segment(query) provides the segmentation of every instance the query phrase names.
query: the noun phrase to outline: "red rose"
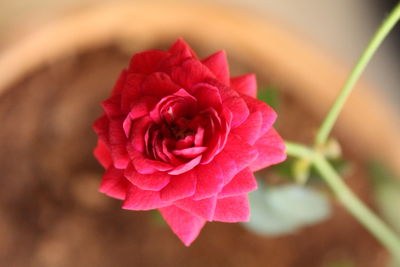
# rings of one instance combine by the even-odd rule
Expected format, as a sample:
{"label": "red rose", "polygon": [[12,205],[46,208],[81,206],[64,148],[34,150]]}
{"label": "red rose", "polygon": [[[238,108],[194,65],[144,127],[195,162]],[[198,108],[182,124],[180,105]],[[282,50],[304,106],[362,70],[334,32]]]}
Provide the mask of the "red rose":
{"label": "red rose", "polygon": [[179,39],[168,51],[152,50],[134,55],[127,70],[122,72],[110,97],[102,103],[104,113],[94,124],[94,128],[99,137],[94,153],[96,157],[106,170],[99,190],[112,197],[124,200],[122,208],[132,210],[145,210],[158,209],[173,231],[187,246],[197,237],[206,221],[240,222],[249,220],[249,207],[247,193],[258,188],[252,172],[285,160],[284,142],[272,127],[277,114],[266,104],[256,99],[256,80],[253,74],[230,78],[226,57],[223,51],[214,54],[203,60],[199,60],[196,55],[183,40]]}

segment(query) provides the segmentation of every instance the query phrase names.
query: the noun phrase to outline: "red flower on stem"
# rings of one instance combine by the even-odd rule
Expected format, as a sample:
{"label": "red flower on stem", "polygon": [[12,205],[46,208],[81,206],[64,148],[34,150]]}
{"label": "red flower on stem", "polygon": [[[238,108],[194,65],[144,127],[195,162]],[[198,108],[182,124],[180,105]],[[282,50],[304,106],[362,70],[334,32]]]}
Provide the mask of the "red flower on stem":
{"label": "red flower on stem", "polygon": [[206,221],[241,222],[249,220],[249,206],[247,194],[257,188],[253,172],[285,160],[284,143],[272,126],[276,118],[276,113],[266,104],[256,99],[256,80],[253,74],[230,78],[226,56],[223,51],[214,54],[203,60],[199,60],[194,52],[183,40],[179,38],[168,51],[152,50],[133,55],[128,69],[123,70],[109,98],[102,103],[104,113],[94,124],[94,128],[99,137],[94,153],[96,157],[106,170],[99,190],[111,197],[123,200],[123,208],[131,210],[147,210],[158,209],[175,234],[188,246],[195,240]]}

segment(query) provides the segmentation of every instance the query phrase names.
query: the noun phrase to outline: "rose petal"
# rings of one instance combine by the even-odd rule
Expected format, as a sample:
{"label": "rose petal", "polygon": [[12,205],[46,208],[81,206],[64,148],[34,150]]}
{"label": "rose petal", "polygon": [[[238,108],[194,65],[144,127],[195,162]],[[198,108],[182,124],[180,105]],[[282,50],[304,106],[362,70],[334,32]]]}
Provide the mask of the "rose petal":
{"label": "rose petal", "polygon": [[230,81],[229,80],[229,68],[227,59],[225,51],[220,51],[215,53],[203,60],[202,59],[202,63],[210,69],[219,81],[224,84],[229,86]]}
{"label": "rose petal", "polygon": [[170,183],[160,191],[160,196],[162,200],[171,202],[188,197],[192,196],[195,192],[196,188],[196,182],[197,178],[193,172],[187,172],[180,175],[172,176],[170,178]]}
{"label": "rose petal", "polygon": [[99,139],[93,153],[96,158],[105,169],[109,168],[112,164],[112,160],[109,149],[108,148],[106,144],[100,139]]}
{"label": "rose petal", "polygon": [[131,127],[132,131],[131,143],[134,148],[138,151],[140,152],[144,152],[145,150],[145,135],[152,122],[151,118],[148,116],[146,116],[136,120]]}
{"label": "rose petal", "polygon": [[158,99],[163,97],[166,96],[173,94],[181,88],[180,86],[173,82],[169,75],[163,72],[155,72],[145,77],[145,78],[141,84],[141,94],[151,96],[157,97]]}
{"label": "rose petal", "polygon": [[219,165],[213,164],[209,164],[205,165],[200,165],[195,168],[197,179],[196,191],[193,197],[194,200],[198,200],[208,198],[212,196],[217,195],[221,190],[224,184],[224,175]]}
{"label": "rose petal", "polygon": [[237,196],[229,197],[218,199],[215,211],[214,218],[215,221],[226,222],[245,222],[249,220],[250,215],[248,198],[247,194]]}
{"label": "rose petal", "polygon": [[199,164],[201,160],[202,156],[203,155],[200,155],[195,158],[181,165],[180,165],[172,170],[168,172],[169,174],[174,175],[178,175],[189,171]]}
{"label": "rose petal", "polygon": [[252,162],[250,167],[252,171],[256,171],[267,167],[274,164],[280,163],[286,159],[285,147],[284,142],[274,128],[271,128],[268,132],[264,134],[261,138],[257,140],[254,146],[258,149],[258,156],[256,160]]}
{"label": "rose petal", "polygon": [[138,172],[142,174],[153,174],[153,173],[161,171],[162,172],[170,170],[173,168],[170,164],[163,162],[146,158],[139,152],[135,150],[128,147],[128,151],[131,158],[134,166],[137,171]]}
{"label": "rose petal", "polygon": [[178,156],[180,156],[186,158],[191,158],[195,157],[199,155],[207,149],[207,147],[189,147],[191,148],[179,149],[173,150],[172,153]]}
{"label": "rose petal", "polygon": [[129,187],[129,183],[125,178],[123,174],[123,170],[120,170],[113,167],[109,167],[103,176],[100,186],[99,191],[111,197],[119,199],[124,199],[126,195],[126,191]]}
{"label": "rose petal", "polygon": [[159,70],[160,65],[163,61],[165,59],[169,56],[169,53],[164,51],[158,50],[149,50],[139,53],[135,54],[132,58],[130,62],[129,69],[130,72],[135,72],[145,74],[150,74]]}
{"label": "rose petal", "polygon": [[198,83],[203,82],[208,79],[215,77],[213,73],[199,61],[194,59],[187,59],[179,66],[172,68],[171,72],[171,76],[172,80],[178,84],[183,88],[192,88],[192,86]]}
{"label": "rose petal", "polygon": [[132,164],[129,164],[127,168],[125,169],[124,174],[127,179],[133,184],[139,188],[143,190],[147,190],[158,191],[165,187],[169,182],[171,177],[167,174],[162,172],[158,172],[151,174],[142,174],[136,171],[136,170]]}
{"label": "rose petal", "polygon": [[109,137],[111,156],[112,156],[115,167],[121,169],[125,168],[130,160],[130,159],[125,147],[126,147],[127,139],[124,132],[123,127],[123,119],[116,119],[109,122]]}
{"label": "rose petal", "polygon": [[198,110],[201,111],[208,108],[212,107],[213,108],[219,112],[221,111],[222,100],[219,91],[219,89],[207,83],[198,83],[191,89],[193,93],[193,96],[197,99],[198,105]]}
{"label": "rose petal", "polygon": [[229,183],[232,178],[240,171],[247,167],[256,159],[258,155],[258,151],[255,147],[251,146],[242,140],[242,138],[234,134],[230,134],[226,145],[223,151],[216,156],[213,162],[216,161],[212,164],[218,164],[224,174],[224,182],[225,184]]}
{"label": "rose petal", "polygon": [[265,103],[257,99],[250,97],[246,95],[242,95],[243,99],[246,101],[247,105],[248,106],[251,113],[258,111],[262,113],[262,118],[263,120],[260,131],[260,135],[262,135],[271,128],[277,117],[277,115],[275,111],[269,106]]}
{"label": "rose petal", "polygon": [[257,87],[256,76],[253,74],[248,74],[240,76],[232,78],[231,78],[230,82],[230,86],[237,91],[241,93],[249,96],[253,98],[257,98]]}
{"label": "rose petal", "polygon": [[197,58],[196,54],[195,53],[187,43],[181,38],[179,38],[169,49],[168,51],[172,54],[175,55],[179,55],[181,59],[192,58]]}
{"label": "rose petal", "polygon": [[250,114],[246,120],[238,127],[232,130],[232,133],[234,133],[238,135],[246,142],[251,145],[255,145],[254,144],[260,136],[260,132],[263,120],[261,112],[257,111],[255,112]]}
{"label": "rose petal", "polygon": [[224,187],[221,191],[218,196],[220,198],[235,196],[240,195],[253,191],[257,189],[257,183],[253,173],[249,168],[246,168],[241,171],[226,185]]}
{"label": "rose petal", "polygon": [[102,115],[101,117],[96,120],[93,124],[93,128],[96,133],[99,137],[105,144],[109,144],[109,140],[108,136],[109,132],[109,121],[106,115]]}
{"label": "rose petal", "polygon": [[121,103],[121,95],[114,95],[109,98],[101,103],[102,106],[105,113],[109,118],[113,118],[118,117],[122,115],[120,107]]}
{"label": "rose petal", "polygon": [[128,74],[127,70],[123,69],[121,73],[116,82],[112,91],[112,96],[116,95],[120,95],[126,81],[127,75]]}
{"label": "rose petal", "polygon": [[185,245],[188,246],[196,239],[204,225],[206,221],[202,218],[194,215],[177,207],[173,206],[169,206],[160,209],[161,214],[171,228],[172,230]]}
{"label": "rose petal", "polygon": [[157,191],[149,191],[140,189],[132,184],[127,193],[124,201],[122,207],[123,209],[132,210],[150,210],[165,207],[171,204],[160,199],[160,193]]}
{"label": "rose petal", "polygon": [[176,206],[193,214],[203,218],[206,220],[211,221],[214,215],[216,205],[217,201],[217,196],[212,197],[200,200],[194,200],[190,198],[187,198],[176,201],[174,204]]}

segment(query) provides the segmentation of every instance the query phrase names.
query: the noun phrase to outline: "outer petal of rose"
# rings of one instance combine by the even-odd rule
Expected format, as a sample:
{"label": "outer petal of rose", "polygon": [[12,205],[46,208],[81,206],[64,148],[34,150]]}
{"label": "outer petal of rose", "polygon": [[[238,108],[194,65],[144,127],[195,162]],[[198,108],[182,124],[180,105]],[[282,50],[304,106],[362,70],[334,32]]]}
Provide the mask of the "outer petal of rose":
{"label": "outer petal of rose", "polygon": [[175,176],[171,176],[170,183],[166,186],[160,191],[160,196],[162,200],[171,202],[188,197],[192,196],[195,192],[196,188],[196,177],[194,172],[187,172],[180,175]]}
{"label": "outer petal of rose", "polygon": [[112,156],[115,167],[121,169],[125,168],[130,160],[127,152],[125,147],[127,141],[125,133],[123,129],[123,122],[122,118],[117,120],[111,120],[109,123],[109,137],[111,156]]}
{"label": "outer petal of rose", "polygon": [[170,175],[167,174],[163,172],[158,172],[151,174],[141,174],[136,171],[132,164],[129,164],[127,168],[125,169],[124,174],[127,179],[133,184],[139,188],[143,190],[147,190],[158,191],[165,187],[169,182],[170,180]]}
{"label": "outer petal of rose", "polygon": [[145,74],[149,74],[159,70],[159,67],[162,61],[169,56],[169,53],[164,51],[158,50],[149,50],[139,53],[135,54],[132,58],[130,62],[129,69],[127,69],[131,72],[135,72]]}
{"label": "outer petal of rose", "polygon": [[118,94],[114,95],[109,98],[101,103],[102,106],[105,113],[109,118],[113,118],[118,117],[122,115],[120,107],[121,103],[121,95],[116,95]]}
{"label": "outer petal of rose", "polygon": [[193,171],[196,171],[197,179],[196,191],[192,198],[195,200],[198,200],[211,197],[218,194],[221,190],[224,184],[224,175],[219,165],[217,164],[209,164],[205,165],[200,165]]}
{"label": "outer petal of rose", "polygon": [[229,72],[229,68],[225,51],[220,51],[215,53],[203,60],[202,59],[202,63],[206,66],[213,72],[216,77],[216,79],[220,81],[222,83],[229,86],[230,82],[229,78],[230,76]]}
{"label": "outer petal of rose", "polygon": [[149,191],[140,189],[132,184],[127,193],[125,199],[122,206],[123,209],[134,210],[150,210],[159,208],[167,206],[171,204],[171,203],[164,201],[160,199],[160,193],[157,191]]}
{"label": "outer petal of rose", "polygon": [[163,217],[171,228],[172,230],[185,245],[188,246],[196,239],[204,225],[206,220],[191,213],[174,206],[170,206],[159,209]]}
{"label": "outer petal of rose", "polygon": [[222,100],[224,106],[228,108],[232,113],[233,117],[232,116],[231,128],[235,128],[242,124],[247,118],[250,112],[248,107],[246,103],[243,99],[236,91],[231,88],[226,86],[220,85],[219,87]]}
{"label": "outer petal of rose", "polygon": [[138,102],[138,99],[140,99],[141,93],[140,88],[141,90],[141,85],[144,79],[145,79],[145,75],[144,74],[136,73],[128,73],[126,79],[124,86],[121,91],[121,102],[120,106],[121,112],[125,115],[130,112],[132,105],[133,105]]}
{"label": "outer petal of rose", "polygon": [[246,95],[242,95],[243,99],[246,101],[247,105],[248,106],[251,113],[258,111],[262,113],[263,122],[260,131],[261,136],[263,134],[271,128],[277,117],[276,113],[270,106],[263,102],[257,99],[250,97]]}
{"label": "outer petal of rose", "polygon": [[127,74],[127,70],[122,70],[122,71],[116,83],[115,84],[111,96],[121,94],[121,92],[124,86],[126,80]]}
{"label": "outer petal of rose", "polygon": [[190,89],[194,85],[198,83],[202,82],[210,78],[215,78],[214,74],[205,66],[199,61],[194,59],[187,59],[179,66],[172,68],[171,72],[171,76],[172,80],[181,86],[181,87]]}
{"label": "outer petal of rose", "polygon": [[174,202],[174,205],[193,214],[203,218],[209,221],[211,221],[214,216],[215,209],[217,201],[217,196],[212,197],[200,200],[194,200],[191,198],[187,198]]}
{"label": "outer petal of rose", "polygon": [[145,95],[150,95],[159,98],[169,95],[173,94],[181,88],[181,87],[176,84],[170,77],[169,75],[163,72],[154,72],[147,76],[146,76],[141,85],[141,93]]}
{"label": "outer petal of rose", "polygon": [[126,195],[126,192],[130,185],[130,184],[125,178],[123,174],[123,170],[120,170],[113,167],[109,167],[103,176],[102,182],[101,182],[100,186],[99,191],[111,197],[119,199],[124,199]]}
{"label": "outer petal of rose", "polygon": [[220,112],[222,103],[221,97],[218,88],[207,83],[200,83],[192,87],[192,92],[193,96],[197,99],[197,103],[199,111],[201,111],[210,107],[214,108],[216,111]]}
{"label": "outer petal of rose", "polygon": [[260,133],[263,120],[261,112],[257,111],[255,112],[250,114],[244,123],[243,123],[238,127],[232,130],[232,133],[234,133],[238,135],[245,141],[250,145],[254,145],[254,144],[260,136]]}
{"label": "outer petal of rose", "polygon": [[247,193],[242,195],[237,196],[222,198],[217,200],[217,204],[213,220],[223,222],[245,222],[249,220],[250,213],[249,210],[249,205]]}
{"label": "outer petal of rose", "polygon": [[101,117],[96,120],[93,124],[93,128],[94,130],[102,141],[107,144],[109,143],[109,137],[108,139],[109,129],[109,121],[106,115],[102,115]]}
{"label": "outer petal of rose", "polygon": [[238,136],[234,134],[230,134],[226,145],[223,151],[218,154],[213,161],[216,164],[218,164],[224,175],[224,184],[229,183],[234,176],[240,171],[247,167],[256,159],[258,155],[258,151],[255,147],[251,146],[245,142]]}
{"label": "outer petal of rose", "polygon": [[267,167],[274,164],[280,163],[286,159],[285,146],[283,140],[275,130],[273,127],[268,132],[263,135],[255,144],[254,146],[257,147],[258,152],[258,156],[256,160],[250,165],[251,171],[256,171]]}
{"label": "outer petal of rose", "polygon": [[253,98],[256,98],[257,94],[257,87],[256,76],[253,74],[247,74],[245,75],[240,76],[232,78],[231,78],[230,82],[230,86],[237,91],[241,93],[249,96]]}
{"label": "outer petal of rose", "polygon": [[183,59],[190,58],[192,57],[197,58],[196,54],[195,53],[187,43],[181,38],[179,38],[169,49],[168,51],[172,54],[174,55],[178,55]]}
{"label": "outer petal of rose", "polygon": [[99,139],[93,153],[96,158],[105,169],[109,168],[112,164],[112,159],[110,153],[110,152],[107,146],[103,141]]}
{"label": "outer petal of rose", "polygon": [[221,191],[218,196],[220,198],[235,196],[240,195],[253,191],[257,189],[257,185],[256,180],[253,173],[249,168],[245,168],[234,177]]}

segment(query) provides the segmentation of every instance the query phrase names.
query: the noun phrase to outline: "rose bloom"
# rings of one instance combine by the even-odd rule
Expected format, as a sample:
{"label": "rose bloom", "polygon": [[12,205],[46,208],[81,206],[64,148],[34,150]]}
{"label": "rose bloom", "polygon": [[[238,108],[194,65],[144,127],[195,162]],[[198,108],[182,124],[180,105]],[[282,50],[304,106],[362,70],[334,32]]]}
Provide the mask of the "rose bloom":
{"label": "rose bloom", "polygon": [[183,39],[178,39],[168,51],[150,50],[134,55],[127,69],[123,70],[109,98],[102,103],[104,114],[94,122],[94,129],[99,136],[94,155],[106,170],[99,190],[111,197],[123,200],[122,208],[130,210],[147,210],[158,209],[174,233],[188,246],[195,240],[206,221],[233,222],[243,222],[249,220],[248,192],[255,190],[257,186],[253,172],[285,160],[285,144],[272,126],[276,118],[276,113],[266,104],[256,99],[256,80],[253,74],[230,78],[226,55],[222,50],[201,61]]}

